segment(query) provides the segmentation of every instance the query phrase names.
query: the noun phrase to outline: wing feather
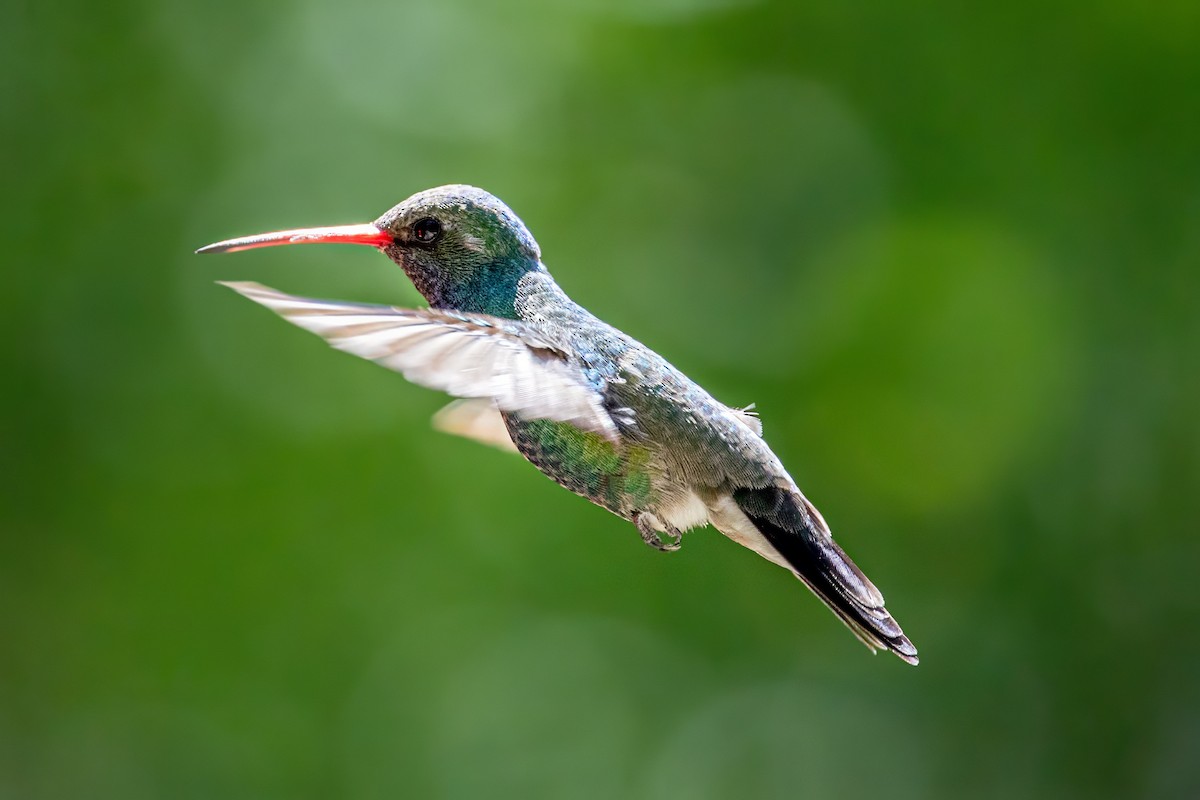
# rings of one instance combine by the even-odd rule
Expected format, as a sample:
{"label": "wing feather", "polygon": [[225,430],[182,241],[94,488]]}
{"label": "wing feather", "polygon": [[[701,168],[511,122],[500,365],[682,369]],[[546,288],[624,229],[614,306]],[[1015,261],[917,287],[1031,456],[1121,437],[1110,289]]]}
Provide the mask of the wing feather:
{"label": "wing feather", "polygon": [[452,402],[433,416],[433,427],[444,432],[468,438],[511,452],[518,452],[509,434],[503,418],[490,399],[460,399]]}
{"label": "wing feather", "polygon": [[403,375],[412,382],[462,398],[486,398],[499,410],[528,419],[548,419],[566,422],[616,442],[618,433],[598,391],[588,384],[579,368],[520,321],[431,309],[408,309],[293,297],[253,282],[223,284],[280,315],[285,319],[326,339],[333,347],[376,362]]}

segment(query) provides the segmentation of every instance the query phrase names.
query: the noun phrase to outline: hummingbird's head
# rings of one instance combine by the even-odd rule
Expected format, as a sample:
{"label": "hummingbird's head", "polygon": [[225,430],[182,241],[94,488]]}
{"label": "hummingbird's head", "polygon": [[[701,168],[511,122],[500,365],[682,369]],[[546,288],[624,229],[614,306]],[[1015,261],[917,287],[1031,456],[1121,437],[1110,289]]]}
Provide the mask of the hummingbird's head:
{"label": "hummingbird's head", "polygon": [[373,223],[282,231],[224,241],[203,247],[196,252],[228,252],[274,245],[308,243],[348,243],[375,246],[401,266],[431,306],[513,317],[518,281],[529,272],[543,271],[539,247],[525,225],[502,201],[481,189],[463,185],[450,185],[419,192],[392,208]]}
{"label": "hummingbird's head", "polygon": [[507,205],[486,191],[466,185],[449,185],[423,191],[408,198],[381,216],[373,225],[390,237],[390,243],[380,249],[404,269],[416,287],[434,306],[497,313],[508,309],[486,308],[480,306],[506,305],[503,298],[507,294],[508,306],[515,296],[517,280],[525,273],[542,269],[539,246],[524,224]]}
{"label": "hummingbird's head", "polygon": [[374,226],[392,235],[392,245],[384,248],[398,260],[405,258],[432,265],[439,261],[480,263],[515,259],[540,260],[540,249],[524,224],[505,203],[485,191],[468,185],[448,185],[419,192],[395,206],[375,221]]}

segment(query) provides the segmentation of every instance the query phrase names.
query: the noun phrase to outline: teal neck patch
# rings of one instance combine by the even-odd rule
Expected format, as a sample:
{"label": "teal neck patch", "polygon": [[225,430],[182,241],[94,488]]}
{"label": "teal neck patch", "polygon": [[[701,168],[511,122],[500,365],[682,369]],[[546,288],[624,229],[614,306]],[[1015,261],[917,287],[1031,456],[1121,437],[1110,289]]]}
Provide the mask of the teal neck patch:
{"label": "teal neck patch", "polygon": [[451,283],[446,288],[445,295],[451,308],[505,318],[517,318],[515,304],[519,280],[530,270],[523,265],[501,263],[488,265],[475,269],[464,281]]}

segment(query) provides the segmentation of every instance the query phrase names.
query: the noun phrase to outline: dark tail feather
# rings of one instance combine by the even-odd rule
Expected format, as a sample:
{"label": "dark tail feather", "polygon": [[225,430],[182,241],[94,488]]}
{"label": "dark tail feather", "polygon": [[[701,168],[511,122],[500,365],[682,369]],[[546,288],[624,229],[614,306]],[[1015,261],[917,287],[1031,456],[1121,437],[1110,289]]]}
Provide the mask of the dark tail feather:
{"label": "dark tail feather", "polygon": [[867,647],[889,650],[909,664],[918,664],[918,652],[884,606],[883,596],[834,541],[819,514],[798,492],[773,487],[764,489],[739,489],[732,492],[735,502],[769,542],[791,566],[800,578],[850,629]]}

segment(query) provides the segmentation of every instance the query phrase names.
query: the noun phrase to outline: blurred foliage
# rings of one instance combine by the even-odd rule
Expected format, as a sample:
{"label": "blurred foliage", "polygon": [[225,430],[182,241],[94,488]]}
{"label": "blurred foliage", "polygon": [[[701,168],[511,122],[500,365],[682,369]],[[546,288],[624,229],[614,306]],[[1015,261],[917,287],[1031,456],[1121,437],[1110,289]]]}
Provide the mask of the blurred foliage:
{"label": "blurred foliage", "polygon": [[[5,390],[0,397],[0,798],[277,797],[1200,797],[1200,600],[1191,587],[1200,564],[1200,369],[1200,16],[1194,3],[849,4],[743,0],[294,1],[14,3],[0,28]],[[300,294],[412,304],[420,300],[397,269],[372,252],[320,247],[198,259],[196,245],[261,229],[368,220],[412,192],[445,182],[473,182],[505,198],[531,227],[562,286],[595,312],[653,346],[731,405],[758,402],[770,441],[922,650],[919,669],[868,654],[792,577],[707,530],[670,558],[647,550],[630,526],[560,490],[514,457],[431,431],[427,418],[444,400],[374,366],[336,353],[218,286],[214,279],[254,279]]]}

